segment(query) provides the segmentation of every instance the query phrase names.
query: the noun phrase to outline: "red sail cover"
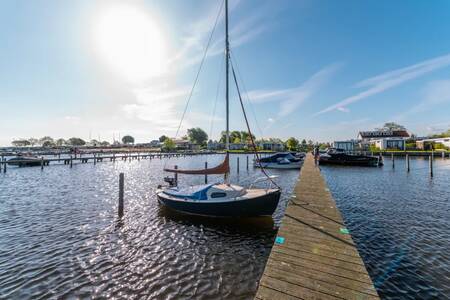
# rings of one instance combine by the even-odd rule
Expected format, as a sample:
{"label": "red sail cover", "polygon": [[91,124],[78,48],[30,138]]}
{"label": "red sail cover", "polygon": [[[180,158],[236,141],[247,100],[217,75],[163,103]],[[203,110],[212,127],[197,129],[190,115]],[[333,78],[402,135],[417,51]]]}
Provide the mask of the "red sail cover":
{"label": "red sail cover", "polygon": [[184,174],[201,175],[222,174],[228,173],[230,171],[229,160],[229,154],[227,153],[223,162],[219,165],[215,167],[206,169],[189,170],[175,169],[170,169],[164,168],[164,171],[169,172]]}

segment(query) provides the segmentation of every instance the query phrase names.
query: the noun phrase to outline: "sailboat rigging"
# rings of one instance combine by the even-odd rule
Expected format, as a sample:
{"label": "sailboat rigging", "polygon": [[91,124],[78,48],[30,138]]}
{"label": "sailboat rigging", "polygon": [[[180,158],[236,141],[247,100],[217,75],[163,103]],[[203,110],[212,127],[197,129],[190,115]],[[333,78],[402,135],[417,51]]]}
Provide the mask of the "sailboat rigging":
{"label": "sailboat rigging", "polygon": [[[236,185],[230,183],[229,172],[230,172],[229,159],[230,141],[229,122],[229,77],[230,65],[237,90],[241,106],[251,141],[252,147],[258,160],[259,158],[255,143],[253,139],[234,70],[232,63],[230,64],[230,53],[228,29],[228,0],[225,0],[225,59],[226,63],[225,78],[226,92],[225,90],[226,110],[226,154],[223,162],[219,165],[213,168],[197,170],[186,170],[165,168],[164,171],[183,174],[224,174],[226,179],[224,183],[178,187],[176,181],[170,181],[176,185],[157,191],[158,200],[165,206],[184,213],[201,215],[225,217],[264,216],[272,215],[277,207],[281,193],[281,189],[273,182],[272,177],[267,174],[265,170],[261,167],[262,172],[272,184],[275,184],[275,188],[270,187],[266,189],[256,188],[246,188]],[[198,73],[194,83],[196,83],[198,77]]]}

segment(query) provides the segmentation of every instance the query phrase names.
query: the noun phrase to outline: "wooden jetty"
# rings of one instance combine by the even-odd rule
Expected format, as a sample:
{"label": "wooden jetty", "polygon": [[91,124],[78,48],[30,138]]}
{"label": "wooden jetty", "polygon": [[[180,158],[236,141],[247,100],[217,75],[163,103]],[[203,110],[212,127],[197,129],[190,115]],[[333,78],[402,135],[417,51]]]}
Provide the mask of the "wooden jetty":
{"label": "wooden jetty", "polygon": [[[149,159],[180,157],[204,155],[211,155],[219,153],[211,151],[209,152],[197,152],[185,153],[175,152],[171,153],[165,152],[158,152],[144,153],[140,152],[136,153],[123,153],[119,154],[113,153],[99,153],[87,154],[79,153],[71,155],[66,155],[62,158],[59,154],[57,158],[41,157],[41,170],[44,166],[48,166],[52,163],[62,163],[71,167],[75,163],[85,163],[92,162],[95,164],[98,162],[109,161],[113,162],[117,160],[128,161],[134,160]],[[9,164],[6,158],[0,156],[0,172],[3,168],[3,172],[6,173],[6,166]],[[15,159],[16,163],[23,162],[23,166],[26,166],[29,161],[24,159],[25,160]]]}
{"label": "wooden jetty", "polygon": [[274,244],[259,285],[255,299],[273,299],[277,300],[286,299],[379,299],[377,292],[354,243],[343,221],[325,181],[321,175],[319,168],[315,165],[313,156],[308,154],[301,171],[300,180],[296,186],[285,213]]}

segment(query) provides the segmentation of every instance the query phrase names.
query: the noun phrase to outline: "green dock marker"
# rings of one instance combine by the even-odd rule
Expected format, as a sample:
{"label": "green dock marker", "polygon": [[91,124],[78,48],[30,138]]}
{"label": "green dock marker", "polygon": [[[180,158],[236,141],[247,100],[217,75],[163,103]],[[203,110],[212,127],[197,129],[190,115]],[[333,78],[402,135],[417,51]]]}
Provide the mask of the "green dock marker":
{"label": "green dock marker", "polygon": [[340,228],[340,233],[343,234],[349,234],[350,233],[348,229],[346,228]]}
{"label": "green dock marker", "polygon": [[278,244],[284,244],[285,238],[283,237],[277,236],[275,240],[275,243]]}

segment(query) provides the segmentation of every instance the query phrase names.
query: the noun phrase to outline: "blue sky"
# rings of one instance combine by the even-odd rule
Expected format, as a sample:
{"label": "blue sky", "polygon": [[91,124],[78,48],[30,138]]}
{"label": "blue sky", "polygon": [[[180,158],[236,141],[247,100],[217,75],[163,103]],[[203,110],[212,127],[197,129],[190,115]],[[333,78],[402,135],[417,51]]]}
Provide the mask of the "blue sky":
{"label": "blue sky", "polygon": [[[239,69],[251,123],[257,136],[287,138],[291,136],[322,141],[356,137],[358,130],[366,130],[381,126],[386,121],[397,121],[416,134],[425,135],[450,128],[450,1],[404,1],[230,0],[230,34],[232,53]],[[6,0],[0,2],[0,102],[2,113],[0,120],[0,145],[7,145],[15,138],[50,136],[68,138],[73,136],[98,138],[111,141],[114,135],[132,134],[141,143],[165,134],[174,136],[221,2],[207,0],[179,1],[92,1]],[[224,127],[223,50],[223,15],[221,16],[181,130],[199,125],[215,138]],[[243,129],[243,119],[233,90],[231,100],[231,129]]]}

